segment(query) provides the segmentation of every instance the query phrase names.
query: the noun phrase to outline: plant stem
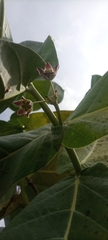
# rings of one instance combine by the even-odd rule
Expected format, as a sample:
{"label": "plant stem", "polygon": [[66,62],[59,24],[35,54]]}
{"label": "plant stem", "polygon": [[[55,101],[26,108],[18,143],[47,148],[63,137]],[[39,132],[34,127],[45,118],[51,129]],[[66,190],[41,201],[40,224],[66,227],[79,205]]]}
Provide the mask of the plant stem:
{"label": "plant stem", "polygon": [[62,127],[62,120],[59,107],[58,105],[59,104],[55,102],[54,105],[55,108],[57,113],[59,123]]}
{"label": "plant stem", "polygon": [[37,196],[39,193],[39,192],[32,180],[27,177],[26,178],[27,183],[31,186],[31,187]]}
{"label": "plant stem", "polygon": [[62,127],[62,120],[59,107],[57,99],[57,96],[55,95],[55,91],[52,81],[50,81],[51,86],[52,90],[55,100],[54,107],[55,107],[58,118],[59,123]]}
{"label": "plant stem", "polygon": [[22,199],[23,203],[25,206],[29,203],[29,199],[27,194],[25,190],[25,181],[23,178],[20,182],[21,194]]}
{"label": "plant stem", "polygon": [[[58,126],[59,124],[62,125],[62,122],[60,112],[58,105],[59,104],[54,105],[56,109],[58,115],[59,123],[56,117],[50,109],[46,103],[43,98],[37,90],[33,85],[31,82],[29,86],[27,89],[28,93],[29,91],[37,101],[43,101],[39,103],[41,104],[40,105],[50,120],[54,126]],[[81,171],[81,165],[77,156],[75,153],[74,149],[72,149],[65,147],[66,150],[71,160],[77,174],[79,174]]]}
{"label": "plant stem", "polygon": [[27,92],[28,90],[37,101],[43,101],[39,103],[41,104],[40,105],[50,120],[54,126],[60,125],[59,124],[59,123],[56,117],[52,111],[50,109],[44,100],[44,99],[33,85],[31,82],[29,86],[27,89]]}
{"label": "plant stem", "polygon": [[71,160],[75,170],[76,170],[77,175],[79,175],[79,174],[81,171],[81,165],[77,156],[74,149],[72,149],[65,147],[66,150]]}
{"label": "plant stem", "polygon": [[52,81],[50,81],[50,83],[52,90],[54,97],[55,95],[55,91]]}

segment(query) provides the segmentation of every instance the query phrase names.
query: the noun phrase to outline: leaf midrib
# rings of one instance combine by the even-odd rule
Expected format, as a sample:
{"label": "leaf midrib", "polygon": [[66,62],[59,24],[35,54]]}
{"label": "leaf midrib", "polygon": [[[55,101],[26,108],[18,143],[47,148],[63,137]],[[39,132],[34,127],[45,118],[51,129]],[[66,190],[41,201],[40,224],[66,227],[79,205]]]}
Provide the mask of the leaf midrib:
{"label": "leaf midrib", "polygon": [[74,214],[76,204],[78,191],[79,182],[79,178],[80,177],[76,176],[75,185],[74,192],[73,196],[72,203],[70,211],[70,216],[67,227],[64,238],[64,240],[68,240],[68,237],[71,225],[73,217],[73,212]]}

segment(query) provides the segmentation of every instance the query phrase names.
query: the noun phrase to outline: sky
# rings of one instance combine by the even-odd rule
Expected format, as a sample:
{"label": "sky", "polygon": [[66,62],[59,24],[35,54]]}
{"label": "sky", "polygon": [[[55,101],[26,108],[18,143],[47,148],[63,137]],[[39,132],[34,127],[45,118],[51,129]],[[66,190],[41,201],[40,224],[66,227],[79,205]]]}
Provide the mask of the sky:
{"label": "sky", "polygon": [[[90,87],[91,76],[95,74],[103,75],[108,69],[108,16],[107,12],[108,6],[108,0],[5,0],[5,8],[8,21],[11,29],[14,42],[19,43],[26,40],[31,40],[43,42],[49,34],[53,37],[57,52],[59,60],[60,67],[57,75],[54,81],[56,81],[65,91],[64,99],[60,105],[60,110],[74,110],[83,97]],[[10,111],[6,111],[1,114],[0,119],[8,120],[10,115]]]}
{"label": "sky", "polygon": [[[57,75],[55,79],[56,82],[61,85],[65,92],[64,100],[60,105],[60,110],[74,110],[83,97],[90,87],[91,76],[95,74],[103,75],[108,69],[108,0],[5,0],[5,6],[7,18],[12,32],[14,42],[19,43],[26,40],[31,40],[43,42],[49,34],[53,37],[57,51],[60,67]],[[9,110],[2,113],[0,119],[8,120],[10,116],[10,112]]]}

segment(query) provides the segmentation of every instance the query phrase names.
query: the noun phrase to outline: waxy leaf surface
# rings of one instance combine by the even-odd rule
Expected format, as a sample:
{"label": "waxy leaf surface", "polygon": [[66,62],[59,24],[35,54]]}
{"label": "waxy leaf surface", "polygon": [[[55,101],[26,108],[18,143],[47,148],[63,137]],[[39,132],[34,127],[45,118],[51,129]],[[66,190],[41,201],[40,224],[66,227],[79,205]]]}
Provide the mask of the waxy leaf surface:
{"label": "waxy leaf surface", "polygon": [[106,191],[108,187],[108,169],[105,165],[101,164],[97,164],[90,168],[86,169],[82,172],[80,176],[71,176],[67,178],[45,191],[41,193],[20,213],[13,219],[5,230],[1,234],[1,240],[12,240],[17,239],[23,240],[24,238],[27,240],[31,239],[32,240],[36,239],[41,240],[69,240],[73,239],[77,240],[81,239],[94,240],[108,240],[108,191]]}
{"label": "waxy leaf surface", "polygon": [[16,183],[21,179],[34,172],[35,172],[43,167],[51,161],[56,154],[59,148],[60,147],[62,134],[55,131],[51,131],[51,126],[50,124],[48,125],[40,128],[36,130],[30,131],[25,133],[21,133],[7,136],[4,136],[0,137],[0,182],[3,182],[0,186],[0,198],[4,195],[7,190],[15,183]]}
{"label": "waxy leaf surface", "polygon": [[88,145],[98,139],[108,134],[108,107],[107,107],[100,109],[101,110],[91,112],[76,118],[69,121],[66,120],[66,123],[64,129],[64,137],[63,141],[64,145],[70,148],[79,148]]}

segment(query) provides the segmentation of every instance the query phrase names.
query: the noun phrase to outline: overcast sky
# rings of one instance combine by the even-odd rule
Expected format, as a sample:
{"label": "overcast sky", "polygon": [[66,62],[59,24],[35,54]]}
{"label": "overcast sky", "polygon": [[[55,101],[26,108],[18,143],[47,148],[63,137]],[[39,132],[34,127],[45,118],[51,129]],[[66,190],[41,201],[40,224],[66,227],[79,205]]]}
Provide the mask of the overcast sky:
{"label": "overcast sky", "polygon": [[[5,0],[5,5],[6,13],[8,20],[12,33],[14,42],[20,43],[22,41],[27,40],[31,40],[44,42],[48,35],[50,35],[54,38],[60,64],[60,68],[58,73],[55,79],[56,82],[62,86],[65,91],[65,96],[63,101],[60,105],[61,110],[66,109],[74,110],[85,94],[88,90],[90,86],[91,76],[94,74],[98,74],[103,75],[108,69],[108,12],[107,14],[108,6],[108,0]],[[9,118],[9,114],[4,112],[1,117],[6,119]]]}

